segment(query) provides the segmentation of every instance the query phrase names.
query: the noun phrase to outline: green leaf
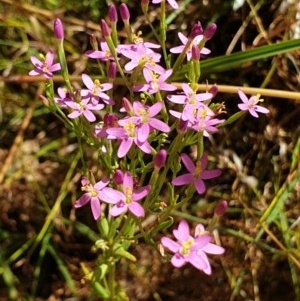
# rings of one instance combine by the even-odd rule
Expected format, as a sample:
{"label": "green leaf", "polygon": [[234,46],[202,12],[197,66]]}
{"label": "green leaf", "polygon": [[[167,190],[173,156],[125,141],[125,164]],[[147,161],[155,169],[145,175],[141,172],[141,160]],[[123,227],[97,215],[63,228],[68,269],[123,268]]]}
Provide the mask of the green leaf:
{"label": "green leaf", "polygon": [[114,249],[114,254],[118,255],[119,256],[123,257],[129,260],[134,262],[136,261],[136,257],[127,251],[119,244],[117,244]]}

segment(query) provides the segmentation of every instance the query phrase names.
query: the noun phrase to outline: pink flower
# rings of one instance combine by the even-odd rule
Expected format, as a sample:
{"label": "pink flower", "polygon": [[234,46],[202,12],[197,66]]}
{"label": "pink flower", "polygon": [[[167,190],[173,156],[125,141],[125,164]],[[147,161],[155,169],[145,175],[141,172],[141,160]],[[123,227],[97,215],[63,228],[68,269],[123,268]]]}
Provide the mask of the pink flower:
{"label": "pink flower", "polygon": [[[121,140],[121,142],[117,154],[119,158],[123,158],[126,155],[133,144],[134,143],[144,152],[148,154],[152,153],[151,152],[151,145],[146,141],[141,142],[138,138],[138,133],[136,125],[129,119],[131,118],[127,118],[126,120],[119,121],[119,125],[123,126],[122,127],[114,128],[110,128],[106,130],[106,131],[108,135],[107,139],[117,139]],[[122,125],[120,123],[121,121]]]}
{"label": "pink flower", "polygon": [[[173,53],[182,53],[185,47],[185,46],[188,42],[188,38],[180,32],[179,31],[178,36],[181,41],[183,45],[174,47],[170,49],[170,52]],[[187,60],[190,61],[192,57],[192,47],[193,45],[198,46],[199,44],[203,39],[203,35],[199,35],[195,36],[191,44],[186,53],[187,57]],[[210,50],[204,47],[200,50],[200,54],[208,55],[210,52]]]}
{"label": "pink flower", "polygon": [[[197,251],[197,255],[202,258],[202,259],[206,264],[206,268],[203,269],[203,272],[208,275],[211,275],[211,267],[210,263],[206,254],[212,254],[216,255],[223,254],[226,250],[222,247],[212,243],[209,242],[205,244],[200,248]],[[198,224],[195,229],[195,239],[200,238],[207,235],[207,232],[202,224]]]}
{"label": "pink flower", "polygon": [[74,205],[75,208],[79,208],[85,205],[90,202],[90,204],[93,216],[95,220],[98,220],[101,214],[101,202],[103,194],[104,188],[108,185],[109,181],[108,179],[104,179],[100,181],[93,185],[86,179],[88,178],[83,178],[81,181],[82,186],[81,190],[86,192],[77,200],[76,201]]}
{"label": "pink flower", "polygon": [[79,101],[81,102],[69,101],[65,101],[66,105],[74,110],[72,113],[68,114],[69,118],[73,119],[77,118],[82,115],[90,122],[95,122],[96,118],[92,111],[94,110],[98,111],[104,108],[104,104],[93,104],[89,103],[89,99],[87,98],[83,98]]}
{"label": "pink flower", "polygon": [[[170,130],[168,125],[162,121],[153,117],[156,115],[162,110],[163,106],[163,102],[158,102],[153,105],[149,107],[144,105],[136,100],[133,104],[133,111],[135,116],[129,118],[137,125],[137,138],[139,142],[145,142],[147,139],[151,131],[154,129],[164,132],[169,132]],[[124,121],[120,120],[120,124],[122,125]]]}
{"label": "pink flower", "polygon": [[199,109],[200,108],[204,108],[206,109],[208,114],[210,114],[214,115],[214,113],[202,102],[211,100],[213,98],[213,94],[211,93],[201,93],[197,94],[188,84],[182,84],[182,89],[184,93],[183,94],[175,95],[170,95],[167,97],[169,101],[179,104],[183,104],[185,105],[181,114],[172,110],[170,110],[170,112],[173,116],[178,117],[185,121],[189,120],[190,122],[194,121],[194,119],[195,111]]}
{"label": "pink flower", "polygon": [[110,97],[105,93],[104,92],[108,90],[112,89],[113,85],[111,83],[107,83],[101,84],[99,80],[97,79],[93,81],[90,76],[86,74],[82,74],[82,79],[85,85],[88,89],[83,89],[81,90],[81,94],[83,98],[90,98],[93,103],[97,104],[100,99],[107,104],[112,105],[114,105],[114,101],[110,99]]}
{"label": "pink flower", "polygon": [[210,132],[211,133],[215,133],[219,131],[218,130],[215,126],[218,124],[222,123],[224,120],[213,118],[214,114],[212,110],[205,106],[199,106],[197,110],[196,109],[196,114],[193,119],[191,112],[186,115],[191,116],[189,119],[190,123],[188,127],[198,132],[202,131],[204,136],[208,137]]}
{"label": "pink flower", "polygon": [[114,205],[110,210],[110,216],[118,216],[127,211],[128,210],[137,217],[142,217],[145,213],[144,208],[137,202],[148,194],[150,190],[150,185],[143,187],[136,191],[133,191],[134,181],[133,183],[133,178],[130,172],[125,172],[123,176],[122,191],[117,190],[110,188],[105,189],[103,193],[103,200]]}
{"label": "pink flower", "polygon": [[68,101],[73,101],[72,97],[69,91],[65,88],[60,87],[57,89],[57,93],[59,97],[55,97],[54,100],[60,107],[65,108],[66,108],[66,106],[65,102]]}
{"label": "pink flower", "polygon": [[198,255],[198,250],[199,250],[209,243],[211,239],[211,235],[203,235],[200,237],[195,238],[191,236],[188,224],[184,219],[179,224],[177,229],[173,229],[173,234],[177,240],[177,242],[167,237],[161,237],[161,243],[163,246],[174,254],[171,260],[172,265],[177,268],[179,268],[188,263],[192,264],[195,267],[200,270],[206,270],[208,267],[207,263],[202,257]]}
{"label": "pink flower", "polygon": [[60,64],[58,63],[53,64],[54,56],[53,50],[49,50],[46,54],[44,60],[45,61],[40,61],[39,59],[34,56],[30,56],[30,59],[32,63],[35,67],[35,69],[30,71],[29,74],[30,76],[43,75],[48,79],[52,78],[53,76],[53,72],[60,70],[61,68]]}
{"label": "pink flower", "polygon": [[85,53],[89,58],[98,59],[99,59],[102,61],[114,60],[114,58],[111,53],[109,48],[105,40],[103,39],[101,39],[100,44],[100,49],[102,50],[90,50]]}
{"label": "pink flower", "polygon": [[177,229],[173,229],[173,234],[177,240],[177,242],[167,237],[161,237],[161,243],[163,246],[174,254],[171,260],[172,266],[179,268],[183,266],[184,264],[189,263],[198,269],[209,275],[211,274],[211,267],[208,259],[206,253],[211,254],[223,254],[225,250],[221,247],[217,245],[210,243],[211,239],[212,239],[211,235],[205,232],[203,225],[199,224],[196,226],[195,233],[194,237],[191,236],[188,224],[184,219],[179,224]]}
{"label": "pink flower", "polygon": [[177,89],[174,85],[166,83],[166,81],[170,76],[171,75],[173,70],[171,69],[167,70],[162,74],[160,76],[158,75],[154,72],[144,67],[143,71],[144,77],[147,83],[148,84],[136,85],[133,90],[136,92],[145,91],[146,91],[150,94],[154,94],[160,91],[173,91]]}
{"label": "pink flower", "polygon": [[257,113],[258,112],[265,114],[269,113],[269,110],[259,105],[256,104],[263,101],[263,100],[258,97],[260,97],[259,95],[255,96],[252,96],[248,99],[247,97],[242,90],[238,90],[238,94],[243,103],[239,104],[238,105],[239,109],[243,111],[249,111],[249,112],[253,117],[257,118],[259,117]]}
{"label": "pink flower", "polygon": [[126,57],[132,60],[123,67],[127,71],[131,71],[138,67],[142,69],[146,68],[155,72],[159,74],[163,74],[165,72],[164,68],[157,64],[160,61],[161,55],[158,53],[153,52],[150,48],[146,47],[144,43],[140,43],[128,49],[127,47],[123,48],[118,48],[119,52],[120,52]]}
{"label": "pink flower", "polygon": [[[173,9],[178,9],[179,7],[179,6],[175,0],[167,0],[167,1]],[[154,4],[158,4],[162,2],[162,0],[152,0],[153,5]]]}
{"label": "pink flower", "polygon": [[196,189],[199,194],[203,194],[206,190],[205,185],[203,180],[211,179],[217,177],[221,174],[221,171],[216,169],[214,170],[205,170],[207,166],[208,160],[208,156],[204,153],[201,159],[195,164],[186,153],[181,154],[181,159],[188,171],[188,173],[181,175],[177,177],[172,180],[172,184],[175,186],[180,186],[189,184],[193,183]]}

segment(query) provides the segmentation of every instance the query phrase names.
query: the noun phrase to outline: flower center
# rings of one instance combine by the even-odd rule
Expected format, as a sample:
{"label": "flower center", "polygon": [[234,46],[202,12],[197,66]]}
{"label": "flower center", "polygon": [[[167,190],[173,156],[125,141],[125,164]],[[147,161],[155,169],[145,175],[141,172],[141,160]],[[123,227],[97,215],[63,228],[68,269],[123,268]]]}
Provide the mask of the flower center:
{"label": "flower center", "polygon": [[129,137],[134,138],[136,135],[135,130],[135,126],[130,120],[128,123],[124,125],[124,129],[126,130]]}
{"label": "flower center", "polygon": [[201,161],[198,161],[196,164],[194,173],[193,175],[195,179],[199,179],[201,177],[202,171]]}
{"label": "flower center", "polygon": [[131,203],[132,201],[132,191],[130,187],[126,187],[125,192],[125,197],[126,195],[125,202],[127,205]]}
{"label": "flower center", "polygon": [[180,250],[180,254],[184,256],[185,256],[189,255],[191,251],[190,249],[191,247],[194,243],[194,240],[191,236],[188,241],[182,242],[181,248]]}
{"label": "flower center", "polygon": [[148,123],[149,121],[149,111],[146,109],[142,109],[141,107],[138,111],[138,115],[139,114],[141,118],[141,122],[144,123]]}

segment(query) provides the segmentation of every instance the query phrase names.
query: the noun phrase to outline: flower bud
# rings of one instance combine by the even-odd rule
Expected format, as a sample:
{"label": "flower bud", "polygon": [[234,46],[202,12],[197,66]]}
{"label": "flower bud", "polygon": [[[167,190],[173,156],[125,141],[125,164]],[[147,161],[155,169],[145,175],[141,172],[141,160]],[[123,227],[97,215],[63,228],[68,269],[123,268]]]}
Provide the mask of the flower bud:
{"label": "flower bud", "polygon": [[146,14],[148,12],[149,0],[141,0],[141,6],[144,14]]}
{"label": "flower bud", "polygon": [[162,150],[158,151],[154,159],[154,167],[158,169],[162,168],[165,164],[167,156],[167,151],[163,149],[160,149]]}
{"label": "flower bud", "polygon": [[113,178],[114,182],[118,185],[122,184],[123,183],[124,173],[119,169],[115,171]]}
{"label": "flower bud", "polygon": [[214,35],[217,29],[217,25],[214,23],[211,24],[205,29],[203,33],[204,37],[206,40],[210,40]]}
{"label": "flower bud", "polygon": [[108,77],[111,79],[115,79],[117,74],[117,66],[115,62],[111,62],[108,69]]}
{"label": "flower bud", "polygon": [[219,202],[216,207],[214,211],[214,214],[218,216],[222,216],[225,212],[228,206],[228,205],[227,201],[223,200]]}
{"label": "flower bud", "polygon": [[189,36],[192,39],[196,38],[195,37],[203,34],[203,29],[200,21],[197,22],[197,23],[193,25],[191,32]]}
{"label": "flower bud", "polygon": [[218,92],[218,88],[216,84],[214,85],[210,88],[209,93],[210,93],[213,95],[213,99],[217,94]]}
{"label": "flower bud", "polygon": [[134,113],[133,108],[131,102],[126,98],[124,96],[122,100],[123,106],[126,112],[130,115],[134,115]]}
{"label": "flower bud", "polygon": [[195,61],[199,61],[200,59],[200,51],[197,45],[192,45],[192,52],[191,50],[192,55],[192,59]]}
{"label": "flower bud", "polygon": [[116,126],[118,119],[118,117],[114,114],[106,113],[103,118],[103,121],[106,127],[116,127],[117,125]]}
{"label": "flower bud", "polygon": [[54,34],[56,39],[60,40],[64,40],[64,31],[62,23],[60,19],[58,18],[56,18],[54,22]]}
{"label": "flower bud", "polygon": [[118,16],[117,11],[115,5],[111,4],[110,4],[108,8],[108,16],[111,23],[117,23],[118,19]]}
{"label": "flower bud", "polygon": [[111,35],[111,31],[108,25],[104,19],[103,18],[100,22],[100,25],[102,33],[105,36],[103,37],[107,37]]}
{"label": "flower bud", "polygon": [[120,6],[120,13],[121,17],[124,22],[127,21],[129,21],[130,17],[130,13],[128,8],[126,4],[124,3],[123,2]]}

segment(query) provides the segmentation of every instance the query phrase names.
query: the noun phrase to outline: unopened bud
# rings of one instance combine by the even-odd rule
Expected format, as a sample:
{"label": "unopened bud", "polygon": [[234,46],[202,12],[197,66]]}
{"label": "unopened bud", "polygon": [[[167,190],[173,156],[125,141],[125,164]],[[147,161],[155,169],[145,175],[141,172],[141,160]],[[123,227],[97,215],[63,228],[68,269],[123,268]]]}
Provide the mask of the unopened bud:
{"label": "unopened bud", "polygon": [[224,214],[228,207],[228,205],[227,201],[223,200],[219,202],[216,207],[214,211],[214,214],[218,216],[222,216]]}
{"label": "unopened bud", "polygon": [[163,149],[160,149],[162,150],[158,151],[154,159],[154,167],[158,169],[162,168],[165,164],[167,156],[167,151]]}
{"label": "unopened bud", "polygon": [[106,127],[116,127],[118,119],[118,117],[114,114],[106,113],[104,116],[103,121]]}
{"label": "unopened bud", "polygon": [[56,38],[56,39],[61,40],[65,39],[64,38],[64,31],[62,23],[60,19],[58,17],[56,20],[55,18],[54,25],[54,34]]}
{"label": "unopened bud", "polygon": [[122,100],[123,106],[125,110],[129,115],[133,115],[134,113],[133,108],[131,103],[128,99],[124,97]]}
{"label": "unopened bud", "polygon": [[209,93],[210,93],[213,95],[213,99],[217,94],[218,92],[218,88],[217,85],[214,85],[210,88]]}
{"label": "unopened bud", "polygon": [[206,40],[210,40],[214,35],[217,29],[217,25],[214,23],[211,24],[205,29],[203,33],[204,37]]}
{"label": "unopened bud", "polygon": [[118,185],[122,184],[123,183],[124,173],[119,169],[115,171],[113,178],[114,182]]}
{"label": "unopened bud", "polygon": [[117,66],[115,62],[111,62],[108,69],[108,77],[111,79],[115,79],[117,74]]}
{"label": "unopened bud", "polygon": [[192,59],[195,61],[199,61],[200,59],[200,51],[197,45],[192,45],[192,52],[191,50],[192,55]]}
{"label": "unopened bud", "polygon": [[102,33],[105,36],[103,37],[107,37],[111,35],[111,31],[108,25],[104,19],[103,18],[100,22],[100,25]]}
{"label": "unopened bud", "polygon": [[117,11],[115,5],[111,4],[110,4],[108,8],[108,16],[111,23],[116,23],[118,20],[118,16]]}
{"label": "unopened bud", "polygon": [[191,32],[189,36],[190,38],[194,39],[195,37],[203,34],[203,29],[200,21],[197,22],[197,23],[193,25]]}
{"label": "unopened bud", "polygon": [[124,3],[123,2],[120,6],[120,14],[123,21],[126,22],[126,21],[128,22],[130,18],[130,13],[128,8],[126,4]]}

